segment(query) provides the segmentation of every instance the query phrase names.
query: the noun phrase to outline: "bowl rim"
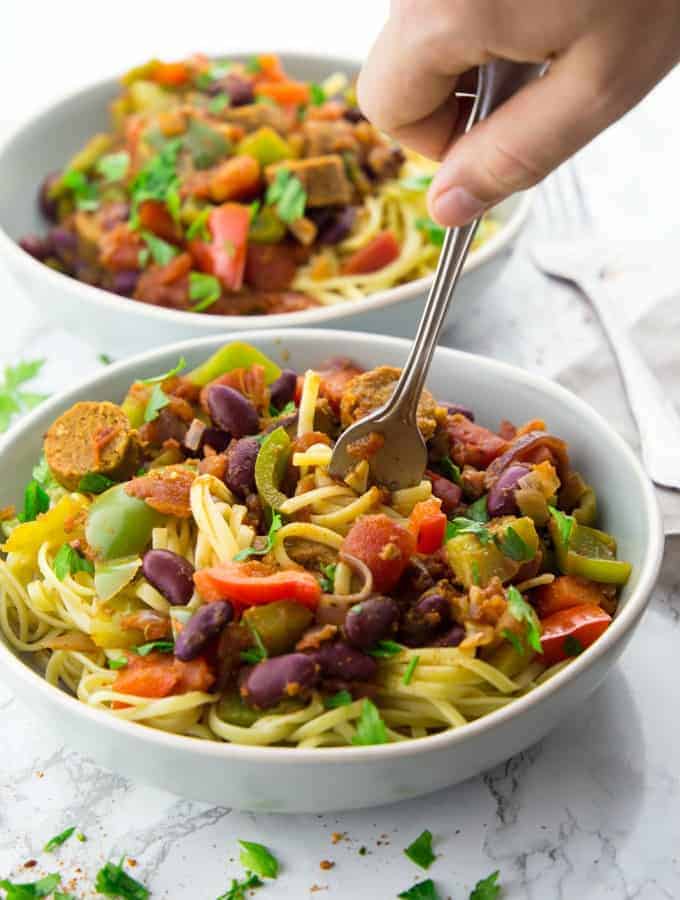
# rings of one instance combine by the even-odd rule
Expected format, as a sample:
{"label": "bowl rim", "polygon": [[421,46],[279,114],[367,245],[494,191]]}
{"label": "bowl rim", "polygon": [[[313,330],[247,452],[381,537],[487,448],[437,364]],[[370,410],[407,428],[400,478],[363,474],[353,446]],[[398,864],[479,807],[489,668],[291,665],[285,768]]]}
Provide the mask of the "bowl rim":
{"label": "bowl rim", "polygon": [[[74,716],[86,718],[93,725],[111,729],[125,739],[163,747],[169,751],[196,753],[200,756],[282,765],[350,763],[382,759],[389,760],[429,751],[450,750],[520,716],[533,706],[542,704],[563,687],[583,674],[612,650],[631,632],[648,605],[661,564],[664,542],[661,514],[653,486],[629,445],[592,407],[564,387],[548,379],[504,362],[445,347],[438,347],[436,357],[447,359],[453,364],[460,360],[485,369],[502,383],[504,378],[535,388],[570,408],[579,421],[605,430],[637,481],[643,500],[640,513],[648,524],[649,537],[636,585],[623,608],[600,638],[549,680],[505,706],[460,728],[402,742],[362,747],[319,748],[265,747],[218,742],[141,727],[140,723],[129,722],[88,706],[59,687],[55,687],[16,654],[4,640],[0,640],[0,665],[11,668],[19,681],[24,683],[26,693],[36,691]],[[219,334],[170,344],[114,363],[75,386],[50,398],[0,438],[0,465],[6,448],[33,430],[40,420],[51,415],[62,405],[75,402],[90,390],[119,375],[168,357],[177,357],[204,348],[212,348],[221,341]],[[376,344],[407,351],[410,343],[406,339],[341,330],[295,329],[281,335],[278,330],[239,332],[238,339],[255,342],[265,339],[280,343],[289,339],[312,343],[316,340],[331,337],[334,342],[369,347]]]}
{"label": "bowl rim", "polygon": [[[0,220],[0,254],[7,255],[12,264],[21,269],[28,277],[45,278],[45,289],[72,290],[78,298],[96,306],[178,326],[185,325],[211,334],[224,329],[261,328],[289,328],[299,326],[323,327],[326,323],[407,302],[426,292],[433,280],[433,273],[412,281],[344,302],[295,312],[248,316],[217,316],[167,308],[137,301],[80,281],[46,266],[26,253],[5,229]],[[516,198],[516,204],[501,227],[477,250],[468,257],[463,268],[463,276],[474,271],[500,255],[512,244],[528,219],[534,196],[532,189],[507,199]],[[81,97],[115,85],[119,79],[117,74],[71,90],[33,111],[9,132],[0,143],[0,162],[16,140],[20,140],[44,117],[74,103]],[[290,64],[310,62],[323,66],[355,69],[362,64],[357,58],[298,52],[273,51]],[[253,52],[239,51],[229,55],[237,58],[253,56]]]}

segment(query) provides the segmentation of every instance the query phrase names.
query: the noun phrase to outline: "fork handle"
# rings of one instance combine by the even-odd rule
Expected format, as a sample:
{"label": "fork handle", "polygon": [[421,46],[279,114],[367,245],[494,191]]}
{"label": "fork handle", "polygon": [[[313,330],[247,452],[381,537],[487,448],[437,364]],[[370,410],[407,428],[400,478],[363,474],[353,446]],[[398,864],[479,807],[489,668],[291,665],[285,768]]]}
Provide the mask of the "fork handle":
{"label": "fork handle", "polygon": [[595,307],[617,361],[630,406],[639,431],[642,454],[648,473],[654,482],[672,488],[680,489],[680,418],[667,391],[661,385],[638,350],[618,312],[615,292],[600,279],[593,277],[579,280],[580,285]]}

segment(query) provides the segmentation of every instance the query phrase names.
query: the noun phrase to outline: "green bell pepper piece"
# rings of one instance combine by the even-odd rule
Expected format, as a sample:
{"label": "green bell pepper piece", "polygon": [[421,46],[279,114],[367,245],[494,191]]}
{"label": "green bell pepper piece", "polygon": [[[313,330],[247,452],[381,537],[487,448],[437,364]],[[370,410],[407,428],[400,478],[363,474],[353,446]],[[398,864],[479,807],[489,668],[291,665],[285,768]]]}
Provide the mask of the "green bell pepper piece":
{"label": "green bell pepper piece", "polygon": [[626,583],[632,570],[631,563],[616,560],[616,541],[611,535],[593,528],[581,524],[574,519],[569,538],[566,543],[562,540],[557,522],[552,517],[548,526],[553,540],[558,567],[562,573],[580,576],[596,582],[622,585]]}
{"label": "green bell pepper piece", "polygon": [[139,555],[148,547],[153,529],[162,523],[164,517],[143,501],[127,494],[124,483],[114,486],[98,496],[89,508],[85,533],[88,544],[92,547],[99,559],[107,560]]}
{"label": "green bell pepper piece", "polygon": [[223,346],[197,368],[188,373],[187,377],[193,384],[203,387],[223,375],[237,368],[247,368],[255,364],[264,366],[266,382],[270,384],[280,376],[281,370],[274,362],[258,350],[247,343],[236,341]]}
{"label": "green bell pepper piece", "polygon": [[274,209],[265,206],[257,214],[251,223],[249,230],[249,239],[255,243],[264,244],[278,243],[282,240],[286,232],[286,227],[276,213]]}
{"label": "green bell pepper piece", "polygon": [[[473,585],[484,587],[496,576],[504,583],[509,581],[517,574],[524,562],[534,558],[539,548],[539,538],[533,521],[527,517],[516,518],[507,517],[490,526],[484,526],[484,531],[488,532],[488,539],[482,540],[476,533],[461,533],[445,542],[445,550],[449,565],[454,572],[456,580],[468,589]],[[513,530],[515,537],[526,547],[527,555],[525,560],[513,559],[504,553],[502,548],[507,540],[509,527]]]}
{"label": "green bell pepper piece", "polygon": [[265,437],[261,445],[255,464],[255,481],[258,492],[263,502],[272,509],[276,510],[284,503],[287,498],[280,489],[280,484],[285,474],[291,451],[291,440],[283,427],[278,427]]}
{"label": "green bell pepper piece", "polygon": [[264,126],[244,137],[238,145],[236,151],[236,155],[248,155],[254,158],[263,168],[271,164],[293,158],[295,154],[289,143],[274,130],[270,127]]}

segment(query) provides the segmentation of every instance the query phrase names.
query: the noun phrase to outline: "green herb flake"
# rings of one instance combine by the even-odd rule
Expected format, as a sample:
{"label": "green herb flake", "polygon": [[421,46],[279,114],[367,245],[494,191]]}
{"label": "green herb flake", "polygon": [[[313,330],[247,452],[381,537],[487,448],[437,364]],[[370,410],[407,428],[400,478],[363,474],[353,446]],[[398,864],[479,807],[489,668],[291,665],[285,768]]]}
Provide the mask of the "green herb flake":
{"label": "green herb flake", "polygon": [[438,464],[439,469],[444,476],[457,485],[461,485],[461,469],[447,456],[440,460]]}
{"label": "green herb flake", "polygon": [[146,200],[157,200],[176,210],[179,197],[178,193],[180,182],[177,172],[177,164],[178,156],[182,147],[182,139],[177,138],[164,143],[159,153],[151,158],[136,176],[130,188],[131,204],[130,226],[134,228],[139,227],[139,205]]}
{"label": "green herb flake", "polygon": [[191,271],[189,277],[189,296],[192,301],[195,301],[195,305],[191,307],[192,311],[197,312],[201,312],[213,305],[220,298],[222,291],[220,282],[215,276],[198,272]]}
{"label": "green herb flake", "polygon": [[229,107],[231,101],[229,94],[225,92],[221,92],[211,99],[208,105],[209,112],[218,116],[225,108]]}
{"label": "green herb flake", "polygon": [[6,896],[5,900],[33,900],[33,898],[40,898],[47,897],[52,894],[61,881],[61,875],[58,873],[51,873],[38,881],[27,883],[13,883],[6,879],[0,880],[0,887],[6,891]]}
{"label": "green herb flake", "polygon": [[162,640],[156,640],[134,647],[134,651],[140,656],[148,656],[151,652],[172,653],[174,650],[174,644],[172,641]]}
{"label": "green herb flake", "polygon": [[212,239],[208,226],[208,220],[212,211],[212,207],[206,207],[199,212],[189,226],[186,233],[186,237],[190,240],[196,238],[208,242]]}
{"label": "green herb flake", "polygon": [[535,556],[535,552],[520,536],[512,526],[508,526],[505,530],[502,536],[497,535],[495,539],[496,544],[504,555],[517,562],[524,562],[532,560]]}
{"label": "green herb flake", "polygon": [[428,869],[436,857],[432,849],[432,833],[428,830],[424,830],[409,846],[404,849],[405,855],[423,869]]}
{"label": "green herb flake", "polygon": [[441,900],[439,893],[437,891],[432,879],[428,879],[414,885],[410,888],[400,893],[397,897],[401,900]]}
{"label": "green herb flake", "polygon": [[410,659],[402,679],[402,683],[407,687],[411,682],[416,669],[420,661],[420,657],[417,655]]}
{"label": "green herb flake", "polygon": [[246,869],[255,872],[258,876],[274,879],[278,876],[279,870],[279,864],[276,858],[272,854],[264,845],[239,839],[239,843],[241,847],[240,858],[240,862]]}
{"label": "green herb flake", "polygon": [[320,582],[322,590],[326,593],[333,593],[335,577],[337,569],[337,564],[320,565],[321,573]]}
{"label": "green herb flake", "polygon": [[499,875],[499,871],[497,870],[486,878],[478,881],[470,895],[469,900],[497,900],[500,894],[501,886],[497,882]]}
{"label": "green herb flake", "polygon": [[37,481],[31,480],[25,488],[24,497],[24,505],[23,512],[19,513],[18,517],[19,521],[23,523],[33,521],[41,514],[47,512],[50,506],[50,497]]}
{"label": "green herb flake", "polygon": [[98,361],[104,365],[109,365],[113,363],[112,357],[108,354],[104,353],[98,354]]}
{"label": "green herb flake", "polygon": [[74,834],[77,827],[73,826],[66,829],[53,837],[44,845],[43,850],[45,852],[52,852],[63,844]]}
{"label": "green herb flake", "polygon": [[148,230],[143,230],[140,234],[146,243],[152,258],[158,265],[163,266],[167,265],[174,257],[178,255],[178,249],[173,245],[158,237]]}
{"label": "green herb flake", "polygon": [[361,846],[358,851],[359,856],[363,856],[367,855],[367,849],[365,846]]}
{"label": "green herb flake", "polygon": [[128,659],[125,657],[121,657],[119,658],[108,659],[108,668],[112,670],[119,670],[128,666]]}
{"label": "green herb flake", "polygon": [[461,534],[474,534],[483,545],[490,544],[493,540],[493,534],[480,522],[470,518],[460,516],[452,519],[447,522],[445,538],[446,541],[451,540]]}
{"label": "green herb flake", "polygon": [[152,385],[161,384],[165,381],[177,376],[185,369],[187,364],[185,358],[181,357],[175,367],[162,374],[149,378],[139,380],[139,383],[146,385]]}
{"label": "green herb flake", "polygon": [[310,99],[312,105],[319,106],[323,104],[326,100],[326,94],[322,86],[317,83],[310,83]]}
{"label": "green herb flake", "polygon": [[267,189],[266,200],[267,204],[276,204],[276,210],[281,220],[287,223],[292,223],[303,217],[307,200],[307,195],[300,180],[285,168],[279,168],[274,179]]}
{"label": "green herb flake", "polygon": [[543,653],[540,637],[540,625],[535,611],[531,605],[526,601],[518,589],[514,586],[510,586],[507,591],[508,608],[511,614],[517,621],[526,622],[527,634],[527,639],[531,647],[538,653]]}
{"label": "green herb flake", "polygon": [[472,560],[470,565],[471,575],[473,585],[478,586],[480,585],[481,581],[479,566],[477,560]]}
{"label": "green herb flake", "polygon": [[349,691],[345,689],[346,690],[341,690],[334,694],[324,699],[324,705],[326,709],[334,709],[349,705],[354,701]]}
{"label": "green herb flake", "polygon": [[101,494],[116,483],[116,482],[101,473],[91,472],[82,476],[78,484],[78,491],[84,493]]}
{"label": "green herb flake", "polygon": [[68,170],[62,177],[61,181],[62,185],[71,191],[76,206],[79,210],[86,211],[95,211],[99,206],[99,191],[96,184],[89,181],[85,174],[77,170]]}
{"label": "green herb flake", "polygon": [[[433,179],[432,175],[420,174],[405,178],[399,182],[400,186],[401,187],[407,190],[416,191],[425,191],[430,185]],[[432,222],[428,218],[427,223]]]}
{"label": "green herb flake", "polygon": [[267,650],[262,641],[260,634],[256,627],[249,623],[248,624],[256,646],[240,653],[240,659],[248,664],[256,664],[268,658]]}
{"label": "green herb flake", "polygon": [[4,377],[0,385],[0,432],[6,431],[14,415],[22,412],[26,412],[32,409],[45,399],[47,395],[28,392],[20,389],[21,385],[37,376],[44,365],[45,359],[38,359],[27,361],[21,361],[15,366],[5,366]]}
{"label": "green herb flake", "polygon": [[147,423],[153,421],[162,409],[169,405],[170,399],[159,384],[153,386],[145,411],[144,420]]}
{"label": "green herb flake", "polygon": [[483,524],[489,522],[489,517],[487,505],[488,495],[484,495],[468,506],[467,513],[467,517]]}
{"label": "green herb flake", "polygon": [[126,151],[115,152],[104,156],[99,159],[96,165],[96,170],[106,181],[113,182],[120,181],[125,178],[128,172],[130,164],[130,154]]}
{"label": "green herb flake", "polygon": [[415,223],[416,227],[424,233],[430,243],[436,246],[443,246],[446,229],[442,226],[436,223],[430,218],[425,217],[416,219]]}
{"label": "green herb flake", "polygon": [[296,412],[296,407],[294,401],[291,400],[283,406],[280,410],[270,404],[269,410],[269,414],[271,418],[277,418],[282,416],[291,414]]}
{"label": "green herb flake", "polygon": [[585,648],[581,641],[573,635],[567,635],[564,640],[563,646],[565,654],[570,657],[575,657],[581,654]]}
{"label": "green herb flake", "polygon": [[247,872],[245,877],[241,882],[236,879],[232,879],[230,888],[223,894],[218,897],[217,900],[246,900],[246,892],[258,887],[261,887],[264,883],[257,875],[251,872]]}
{"label": "green herb flake", "polygon": [[525,648],[520,638],[515,633],[508,629],[504,629],[501,633],[502,637],[510,643],[518,654],[522,656],[525,654]]}
{"label": "green herb flake", "polygon": [[62,544],[54,558],[54,571],[56,576],[59,581],[63,581],[67,575],[73,575],[79,572],[85,572],[92,575],[94,574],[94,566],[92,562],[84,557],[68,543]]}
{"label": "green herb flake", "polygon": [[548,509],[557,526],[559,536],[561,542],[564,546],[568,545],[572,534],[575,523],[574,517],[563,512],[552,506],[549,506]]}
{"label": "green herb flake", "polygon": [[376,646],[366,652],[370,655],[377,659],[389,659],[399,654],[405,649],[404,646],[396,642],[389,640],[381,640],[376,643]]}
{"label": "green herb flake", "polygon": [[388,743],[389,740],[386,727],[375,704],[371,700],[365,699],[362,705],[360,716],[357,723],[356,732],[352,739],[352,744],[356,746],[365,746],[383,744]]}
{"label": "green herb flake", "polygon": [[79,842],[84,843],[88,840],[86,836],[83,832],[79,831],[76,834],[76,838]]}
{"label": "green herb flake", "polygon": [[123,857],[118,864],[108,862],[96,873],[95,890],[107,897],[120,898],[120,900],[146,900],[150,895],[149,890],[143,885],[123,870]]}
{"label": "green herb flake", "polygon": [[268,532],[265,545],[260,550],[253,547],[249,547],[238,552],[234,557],[234,561],[242,561],[252,556],[263,556],[270,552],[273,548],[277,532],[282,528],[283,524],[280,513],[274,513],[272,517],[272,521]]}

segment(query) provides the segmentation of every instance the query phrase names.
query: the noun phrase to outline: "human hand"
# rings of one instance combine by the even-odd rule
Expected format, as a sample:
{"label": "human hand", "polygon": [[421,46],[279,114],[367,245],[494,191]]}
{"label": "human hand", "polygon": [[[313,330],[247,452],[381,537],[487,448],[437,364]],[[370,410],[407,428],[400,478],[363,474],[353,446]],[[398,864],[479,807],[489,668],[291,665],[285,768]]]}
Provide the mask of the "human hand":
{"label": "human hand", "polygon": [[[428,201],[432,216],[446,226],[463,225],[515,191],[532,186],[636,104],[680,59],[680,0],[481,0],[392,0],[390,17],[367,59],[358,82],[359,103],[369,119],[396,139],[429,157],[444,160],[430,187]],[[527,86],[463,136],[467,112],[453,94],[462,74],[494,58],[537,63],[551,59],[549,73]]]}

